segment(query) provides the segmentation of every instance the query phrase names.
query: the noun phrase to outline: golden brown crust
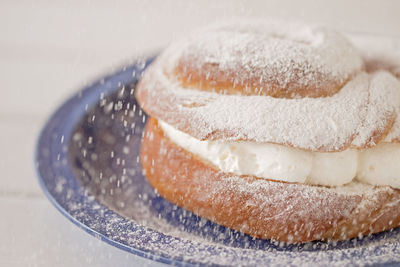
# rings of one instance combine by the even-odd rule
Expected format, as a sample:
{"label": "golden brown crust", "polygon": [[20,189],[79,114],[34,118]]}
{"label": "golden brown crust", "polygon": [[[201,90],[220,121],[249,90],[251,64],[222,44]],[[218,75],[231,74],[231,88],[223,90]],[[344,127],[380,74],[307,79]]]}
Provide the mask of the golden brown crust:
{"label": "golden brown crust", "polygon": [[357,185],[362,187],[353,189],[321,187],[272,181],[249,176],[241,176],[220,172],[213,166],[181,148],[164,136],[155,119],[150,118],[147,124],[141,148],[141,161],[143,170],[149,182],[159,193],[163,197],[177,205],[220,224],[256,237],[296,243],[324,239],[340,240],[382,231],[396,227],[400,224],[400,192],[387,186],[376,187],[365,185]]}
{"label": "golden brown crust", "polygon": [[[205,91],[211,91],[222,94],[229,95],[241,95],[245,96],[256,95],[260,95],[271,96],[277,98],[296,98],[309,97],[314,98],[331,96],[338,92],[355,74],[343,81],[339,80],[328,79],[318,72],[314,74],[315,80],[320,81],[323,85],[315,83],[311,83],[307,85],[297,83],[293,81],[283,86],[279,81],[279,77],[272,81],[268,80],[257,79],[248,74],[244,75],[245,79],[241,79],[239,83],[235,82],[236,78],[235,72],[228,72],[221,70],[217,64],[206,63],[202,64],[195,64],[194,59],[186,58],[182,58],[178,63],[172,74],[169,75],[171,79],[177,79],[183,87],[188,88]],[[299,74],[305,70],[297,69],[292,70],[294,76],[305,76]],[[242,69],[236,69],[237,72],[249,72],[252,70],[248,70],[242,66]]]}

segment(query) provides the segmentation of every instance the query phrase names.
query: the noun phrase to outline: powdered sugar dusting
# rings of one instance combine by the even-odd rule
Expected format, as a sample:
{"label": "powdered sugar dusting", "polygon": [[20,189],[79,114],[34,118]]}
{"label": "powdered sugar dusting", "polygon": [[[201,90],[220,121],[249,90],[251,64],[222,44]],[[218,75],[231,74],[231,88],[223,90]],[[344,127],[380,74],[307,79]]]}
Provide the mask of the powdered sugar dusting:
{"label": "powdered sugar dusting", "polygon": [[[291,23],[279,21],[254,20],[252,21],[238,21],[212,26],[196,33],[187,39],[171,46],[163,53],[168,62],[165,66],[167,72],[172,72],[179,61],[184,65],[183,72],[186,68],[200,72],[204,66],[216,65],[219,72],[229,75],[233,74],[233,83],[243,86],[256,87],[259,92],[268,91],[270,86],[277,86],[287,88],[289,96],[296,97],[296,90],[307,88],[313,88],[309,95],[315,96],[316,92],[331,94],[337,90],[333,87],[342,85],[352,75],[360,71],[364,64],[356,49],[342,35],[319,26],[309,26],[298,23]],[[210,80],[211,83],[219,81]]]}
{"label": "powdered sugar dusting", "polygon": [[205,139],[230,141],[241,140],[282,144],[315,151],[337,151],[346,149],[356,137],[354,146],[364,146],[371,138],[371,134],[386,128],[384,122],[389,123],[389,119],[394,113],[395,108],[400,105],[399,95],[400,89],[391,87],[383,87],[387,90],[375,90],[371,93],[370,78],[367,74],[362,73],[344,86],[338,93],[331,97],[322,98],[280,99],[267,96],[247,96],[225,95],[182,88],[179,83],[169,80],[159,66],[155,65],[149,75],[145,76],[143,85],[139,90],[146,90],[148,95],[143,103],[143,107],[148,113],[201,140]]}
{"label": "powdered sugar dusting", "polygon": [[[385,140],[386,141],[391,141],[395,138],[400,136],[400,81],[396,79],[393,75],[386,71],[378,71],[370,76],[370,82],[369,86],[370,90],[369,100],[367,108],[368,109],[363,124],[358,131],[358,135],[352,144],[359,147],[364,145],[367,141],[367,145],[376,145],[377,142],[381,141],[380,139],[374,140],[375,131],[378,129],[385,129],[387,124],[393,119],[394,124],[391,128]],[[376,127],[371,127],[372,124]]]}
{"label": "powdered sugar dusting", "polygon": [[[206,140],[266,142],[287,145],[307,150],[325,152],[344,150],[350,146],[361,148],[375,145],[384,138],[395,120],[393,128],[386,141],[394,140],[400,136],[400,120],[396,120],[400,107],[400,84],[389,74],[385,72],[368,74],[361,71],[363,63],[357,51],[346,38],[335,32],[319,27],[277,22],[247,21],[220,25],[205,29],[169,47],[146,73],[139,87],[139,99],[143,108],[151,115],[198,139]],[[217,70],[231,80],[233,86],[254,87],[261,93],[264,85],[277,83],[287,89],[292,96],[288,98],[279,98],[266,95],[247,94],[245,88],[241,96],[202,91],[197,88],[186,88],[172,73],[181,60],[185,61],[182,70],[193,68],[201,72],[204,65],[217,66]],[[302,98],[296,97],[296,88],[311,86],[312,95]],[[344,87],[339,87],[339,91],[329,91],[330,84],[328,80],[341,83]],[[328,97],[314,97],[320,94],[325,89]],[[219,81],[209,80],[210,85]]]}
{"label": "powdered sugar dusting", "polygon": [[[398,81],[394,81],[393,77],[386,79],[378,79],[379,82],[374,84],[379,91],[382,86],[384,91],[388,87],[394,87],[399,88],[400,78],[400,37],[391,39],[374,36],[354,35],[348,35],[360,51],[366,65],[367,71],[373,73],[373,72],[386,71],[391,73],[396,77]],[[396,109],[397,116],[395,121],[384,141],[387,142],[396,142],[400,141],[400,105]]]}

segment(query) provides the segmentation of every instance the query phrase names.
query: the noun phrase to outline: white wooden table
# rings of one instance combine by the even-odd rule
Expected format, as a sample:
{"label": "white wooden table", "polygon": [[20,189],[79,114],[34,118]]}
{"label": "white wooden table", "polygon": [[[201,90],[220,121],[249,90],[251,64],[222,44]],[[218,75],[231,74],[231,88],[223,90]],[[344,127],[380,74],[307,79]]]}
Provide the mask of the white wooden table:
{"label": "white wooden table", "polygon": [[38,185],[34,170],[33,151],[39,131],[48,117],[64,100],[87,82],[136,56],[164,46],[170,41],[188,32],[193,28],[224,18],[239,16],[275,17],[298,19],[309,22],[325,23],[337,29],[394,35],[400,35],[400,1],[395,0],[377,1],[329,1],[285,1],[281,0],[261,1],[161,1],[71,1],[59,2],[46,0],[38,1],[24,1],[2,0],[0,4],[0,144],[1,151],[0,162],[1,177],[0,182],[0,266],[141,266],[147,264],[156,266],[160,264],[137,257],[97,240],[68,221],[47,200]]}

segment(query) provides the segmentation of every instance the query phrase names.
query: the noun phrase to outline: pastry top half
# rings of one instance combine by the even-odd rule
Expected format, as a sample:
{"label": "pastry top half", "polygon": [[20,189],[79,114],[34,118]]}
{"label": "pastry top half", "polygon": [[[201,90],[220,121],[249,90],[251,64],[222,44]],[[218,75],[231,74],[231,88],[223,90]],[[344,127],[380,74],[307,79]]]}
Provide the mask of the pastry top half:
{"label": "pastry top half", "polygon": [[400,82],[391,72],[380,69],[368,68],[358,50],[341,34],[323,27],[268,21],[253,20],[222,24],[201,30],[167,48],[156,60],[145,73],[137,89],[136,96],[143,109],[150,115],[199,140],[230,142],[248,142],[277,144],[315,152],[337,152],[349,149],[359,150],[374,146],[381,142],[398,142],[400,138]]}

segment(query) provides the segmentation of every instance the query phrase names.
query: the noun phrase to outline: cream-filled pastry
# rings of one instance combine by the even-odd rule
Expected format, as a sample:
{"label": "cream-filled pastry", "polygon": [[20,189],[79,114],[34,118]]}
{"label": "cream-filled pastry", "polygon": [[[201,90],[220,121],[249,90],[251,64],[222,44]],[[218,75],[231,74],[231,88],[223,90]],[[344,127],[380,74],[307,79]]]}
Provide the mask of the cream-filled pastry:
{"label": "cream-filled pastry", "polygon": [[206,28],[169,46],[148,69],[139,83],[135,95],[140,105],[150,117],[142,140],[141,161],[144,173],[150,184],[166,199],[212,221],[258,238],[268,238],[294,243],[316,240],[341,240],[394,228],[400,224],[400,209],[397,204],[400,200],[400,169],[396,163],[400,157],[400,109],[400,81],[386,69],[366,69],[365,60],[356,48],[341,34],[323,27],[275,21],[254,20],[227,23]]}

